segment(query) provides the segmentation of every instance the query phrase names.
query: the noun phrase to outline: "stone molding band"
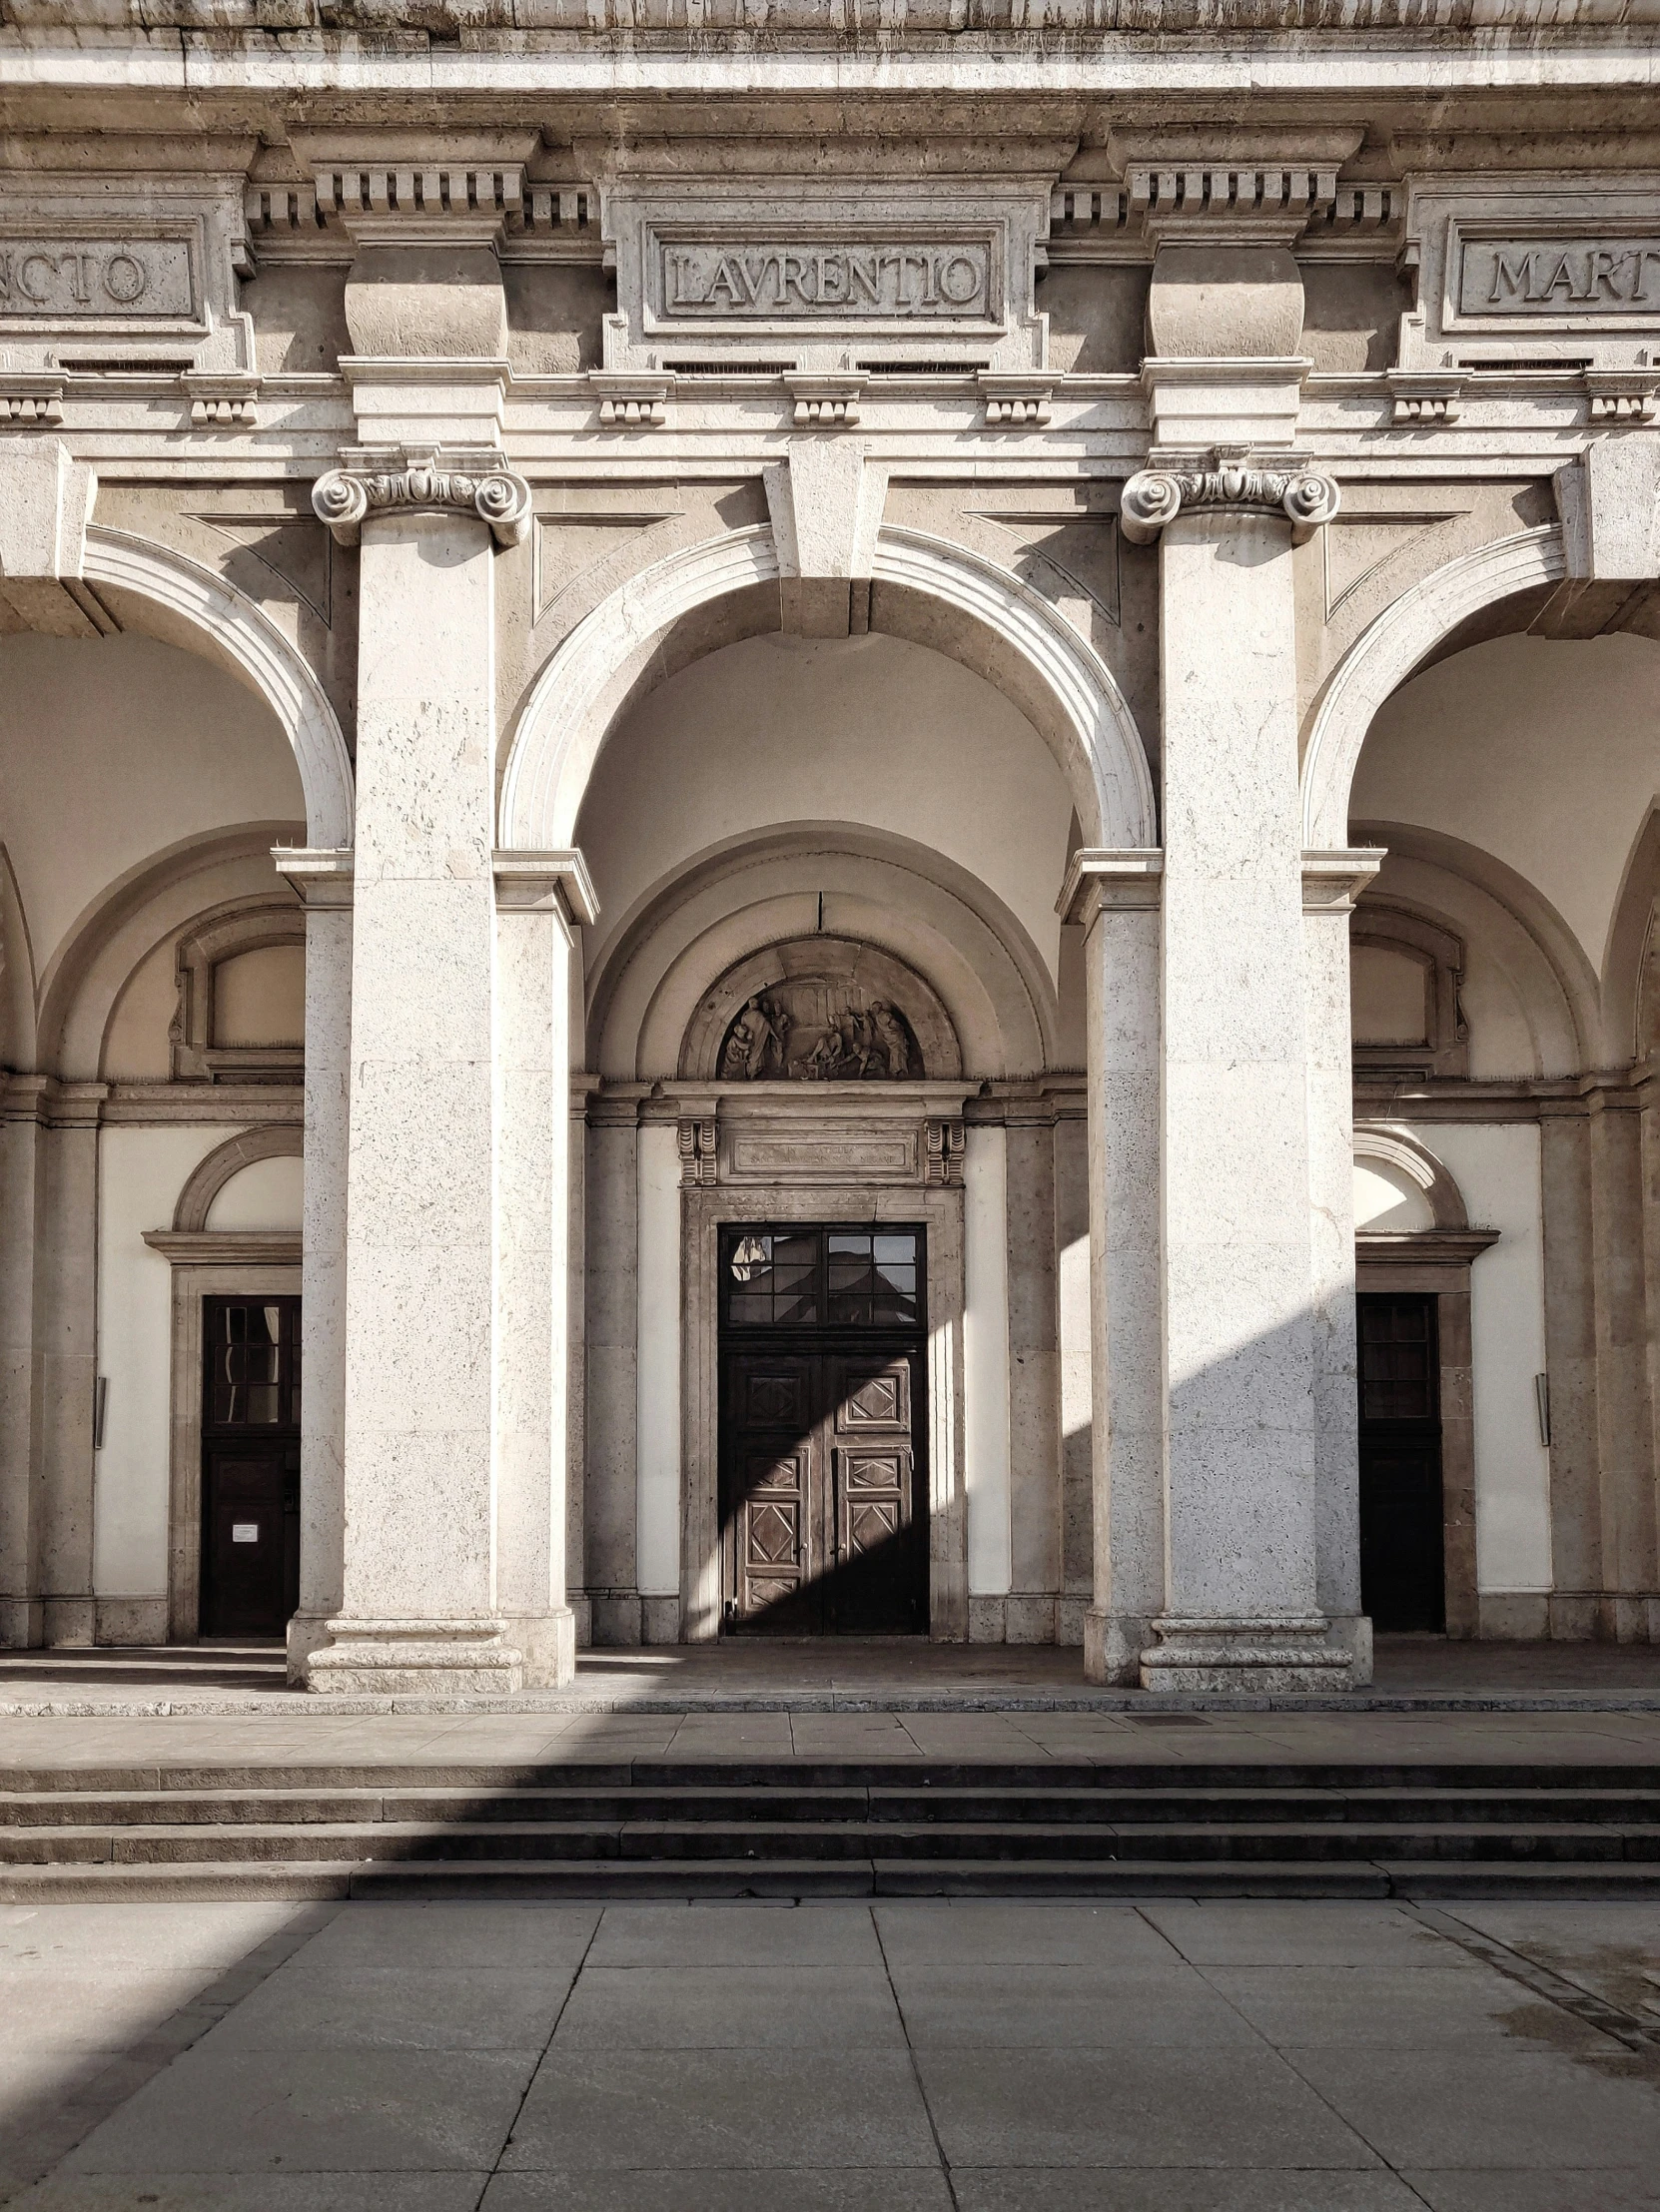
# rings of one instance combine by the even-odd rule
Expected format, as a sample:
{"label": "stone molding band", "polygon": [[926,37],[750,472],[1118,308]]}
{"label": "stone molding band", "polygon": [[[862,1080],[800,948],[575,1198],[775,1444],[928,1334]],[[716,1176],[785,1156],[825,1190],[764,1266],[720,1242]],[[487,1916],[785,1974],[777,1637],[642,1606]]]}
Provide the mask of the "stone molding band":
{"label": "stone molding band", "polygon": [[374,513],[406,508],[412,510],[452,508],[470,512],[489,525],[499,545],[517,545],[527,534],[530,516],[530,491],[526,480],[502,467],[493,466],[470,470],[441,468],[424,458],[402,467],[373,470],[354,467],[335,468],[318,479],[313,490],[313,509],[342,546],[356,545],[364,522]]}
{"label": "stone molding band", "polygon": [[1121,526],[1126,537],[1137,544],[1150,542],[1183,511],[1205,508],[1281,513],[1291,522],[1293,542],[1301,542],[1336,515],[1340,502],[1340,489],[1332,477],[1306,468],[1277,469],[1225,462],[1213,467],[1191,469],[1156,468],[1140,471],[1125,483],[1121,504]]}

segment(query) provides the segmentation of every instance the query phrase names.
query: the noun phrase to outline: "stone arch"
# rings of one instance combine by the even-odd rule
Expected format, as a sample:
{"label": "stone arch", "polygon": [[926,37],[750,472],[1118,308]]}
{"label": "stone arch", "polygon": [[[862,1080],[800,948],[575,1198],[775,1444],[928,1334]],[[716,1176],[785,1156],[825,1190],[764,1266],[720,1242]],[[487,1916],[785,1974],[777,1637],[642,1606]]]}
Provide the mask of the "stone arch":
{"label": "stone arch", "polygon": [[1402,1174],[1421,1190],[1429,1204],[1435,1230],[1465,1230],[1469,1225],[1466,1206],[1456,1181],[1438,1157],[1414,1135],[1403,1129],[1376,1123],[1357,1123],[1353,1133],[1354,1157],[1374,1159]]}
{"label": "stone arch", "polygon": [[1660,808],[1659,804],[1648,813],[1629,856],[1611,930],[1603,980],[1604,1039],[1611,1060],[1618,1064],[1630,1059],[1642,1060],[1660,1046]]}
{"label": "stone arch", "polygon": [[253,602],[208,569],[177,551],[126,532],[95,524],[87,530],[84,570],[86,580],[109,592],[129,595],[144,603],[145,614],[135,625],[162,640],[216,661],[263,698],[275,713],[296,757],[306,801],[308,842],[315,847],[345,849],[353,843],[354,786],[351,762],[339,721],[314,671],[290,639]]}
{"label": "stone arch", "polygon": [[[770,526],[757,524],[673,553],[633,577],[583,618],[541,670],[521,710],[506,763],[500,799],[500,844],[510,850],[558,850],[570,846],[583,794],[606,733],[673,624],[717,600],[778,581],[779,564]],[[923,532],[884,526],[878,542],[872,579],[954,613],[977,639],[988,641],[992,661],[1012,661],[1020,680],[1013,684],[979,667],[1029,714],[1035,693],[1047,708],[1039,727],[1061,756],[1085,820],[1086,841],[1111,847],[1148,847],[1158,842],[1156,806],[1146,750],[1132,713],[1106,663],[1041,594],[982,556]],[[952,651],[950,643],[931,637],[936,650]]]}
{"label": "stone arch", "polygon": [[1361,750],[1372,722],[1385,700],[1413,673],[1438,643],[1484,606],[1561,580],[1566,569],[1560,528],[1550,524],[1514,534],[1461,555],[1423,577],[1389,604],[1365,629],[1333,672],[1313,713],[1301,771],[1303,845],[1309,850],[1337,850],[1349,844],[1348,800]]}
{"label": "stone arch", "polygon": [[258,1161],[278,1157],[304,1157],[303,1128],[296,1123],[269,1125],[245,1130],[224,1142],[202,1160],[186,1180],[176,1205],[173,1226],[174,1233],[200,1233],[206,1230],[210,1209],[219,1192],[242,1170]]}

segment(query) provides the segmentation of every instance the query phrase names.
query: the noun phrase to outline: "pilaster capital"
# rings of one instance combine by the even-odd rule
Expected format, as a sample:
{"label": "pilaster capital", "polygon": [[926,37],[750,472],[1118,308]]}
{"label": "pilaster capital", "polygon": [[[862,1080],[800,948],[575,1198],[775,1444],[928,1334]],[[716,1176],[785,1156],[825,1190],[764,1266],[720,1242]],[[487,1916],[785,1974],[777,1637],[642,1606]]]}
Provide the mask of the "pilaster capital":
{"label": "pilaster capital", "polygon": [[1302,856],[1302,895],[1304,912],[1346,916],[1379,869],[1386,855],[1385,847],[1326,850],[1305,850]]}
{"label": "pilaster capital", "polygon": [[408,448],[383,454],[355,448],[342,465],[319,478],[313,488],[313,508],[341,545],[357,544],[364,522],[376,513],[401,509],[417,512],[465,511],[488,524],[499,545],[519,544],[530,527],[530,490],[526,481],[506,468],[499,454],[487,449],[471,454]]}
{"label": "pilaster capital", "polygon": [[1161,905],[1164,856],[1157,848],[1118,850],[1082,848],[1071,857],[1056,908],[1063,921],[1090,927],[1104,910],[1156,909]]}
{"label": "pilaster capital", "polygon": [[579,849],[541,851],[497,850],[492,857],[498,911],[545,911],[552,904],[572,925],[591,924],[597,920],[599,906],[592,880]]}
{"label": "pilaster capital", "polygon": [[1137,544],[1151,542],[1184,511],[1208,510],[1240,514],[1281,514],[1290,522],[1292,543],[1302,543],[1322,524],[1334,518],[1340,505],[1340,489],[1332,476],[1295,464],[1268,467],[1219,453],[1146,469],[1128,479],[1121,497],[1121,527],[1125,536]]}
{"label": "pilaster capital", "polygon": [[278,847],[271,848],[276,870],[289,883],[309,910],[348,909],[353,905],[354,881],[354,855],[352,849]]}

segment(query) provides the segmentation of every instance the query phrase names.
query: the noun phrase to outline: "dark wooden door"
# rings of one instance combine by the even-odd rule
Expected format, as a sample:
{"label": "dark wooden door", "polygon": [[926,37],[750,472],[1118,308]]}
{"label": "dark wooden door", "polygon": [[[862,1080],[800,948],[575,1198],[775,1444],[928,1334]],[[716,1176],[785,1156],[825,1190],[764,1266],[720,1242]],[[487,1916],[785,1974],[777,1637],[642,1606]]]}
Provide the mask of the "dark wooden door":
{"label": "dark wooden door", "polygon": [[281,1636],[298,1604],[300,1499],[300,1300],[296,1297],[207,1299],[204,1314],[205,1346],[200,1633],[205,1636]]}
{"label": "dark wooden door", "polygon": [[730,1634],[925,1633],[927,1628],[926,1473],[922,1437],[922,1231],[794,1228],[729,1230],[722,1235],[720,1491],[724,1627]]}
{"label": "dark wooden door", "polygon": [[1431,1294],[1365,1294],[1357,1298],[1359,1389],[1359,1491],[1362,1606],[1379,1631],[1445,1631],[1443,1514],[1436,1302]]}

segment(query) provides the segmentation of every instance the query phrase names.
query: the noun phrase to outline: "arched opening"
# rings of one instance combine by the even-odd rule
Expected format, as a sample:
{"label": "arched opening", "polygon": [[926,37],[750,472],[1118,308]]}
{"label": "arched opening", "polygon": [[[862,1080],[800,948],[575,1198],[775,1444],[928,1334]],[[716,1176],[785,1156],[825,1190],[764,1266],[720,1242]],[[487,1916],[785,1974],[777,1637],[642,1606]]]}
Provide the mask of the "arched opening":
{"label": "arched opening", "polygon": [[[580,624],[539,678],[520,717],[502,787],[503,844],[582,851],[601,911],[586,948],[585,1559],[595,1642],[739,1634],[776,1610],[781,1624],[923,1630],[936,1637],[1079,1641],[1091,1588],[1089,1435],[1067,1438],[1049,1381],[1063,1357],[1088,1363],[1088,1293],[1059,1296],[1060,1254],[1088,1236],[1082,985],[1055,902],[1078,845],[1149,846],[1155,834],[1146,756],[1110,677],[1050,606],[991,564],[901,532],[883,536],[865,633],[813,640],[785,631],[768,533],[755,530],[661,563]],[[855,1598],[857,1529],[924,1566],[884,1611]],[[786,1256],[816,1284],[763,1341],[757,1301]],[[763,1391],[777,1435],[746,1413],[754,1359],[791,1365],[792,1388]],[[764,1464],[761,1489],[748,1493],[738,1462]]]}
{"label": "arched opening", "polygon": [[[212,572],[174,551],[94,525],[84,572],[107,632],[97,636],[6,635],[0,806],[6,822],[7,1064],[30,1114],[8,1118],[3,1137],[10,1188],[37,1186],[48,1199],[31,1224],[37,1291],[19,1310],[65,1362],[64,1381],[0,1458],[39,1593],[11,1624],[23,1641],[141,1643],[195,1638],[200,1622],[204,1410],[209,1301],[278,1302],[288,1344],[299,1313],[305,911],[272,866],[273,845],[351,845],[352,772],[337,717],[316,675],[273,619]],[[200,1218],[179,1226],[180,1193],[199,1184],[203,1163],[240,1145],[256,1152]]]}
{"label": "arched opening", "polygon": [[1652,724],[1660,657],[1644,592],[1565,585],[1558,533],[1531,530],[1453,562],[1400,597],[1358,641],[1314,705],[1304,759],[1305,831],[1310,840],[1385,846],[1388,856],[1352,919],[1356,1140],[1390,1127],[1439,1158],[1494,1247],[1466,1278],[1467,1303],[1431,1284],[1435,1244],[1465,1233],[1421,1220],[1409,1184],[1389,1200],[1386,1167],[1364,1160],[1357,1213],[1361,1324],[1363,1470],[1366,1297],[1390,1293],[1434,1299],[1443,1403],[1469,1416],[1468,1604],[1457,1602],[1452,1428],[1445,1428],[1447,1626],[1451,1632],[1526,1636],[1648,1633],[1638,1592],[1653,1569],[1653,1384],[1633,1340],[1646,1332],[1655,1246],[1643,1169],[1641,975],[1656,890],[1652,821],[1660,771]]}

